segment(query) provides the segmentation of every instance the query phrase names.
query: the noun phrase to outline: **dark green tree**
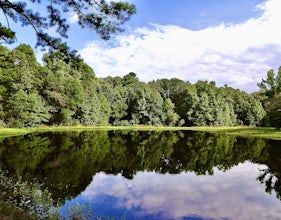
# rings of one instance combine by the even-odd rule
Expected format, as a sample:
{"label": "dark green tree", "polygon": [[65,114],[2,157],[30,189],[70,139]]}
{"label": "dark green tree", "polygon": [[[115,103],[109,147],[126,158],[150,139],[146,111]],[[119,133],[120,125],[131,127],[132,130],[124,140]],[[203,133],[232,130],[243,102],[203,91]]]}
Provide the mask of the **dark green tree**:
{"label": "dark green tree", "polygon": [[174,111],[179,115],[181,119],[186,120],[186,108],[187,108],[186,104],[187,92],[187,88],[190,84],[190,83],[182,81],[182,80],[175,78],[171,78],[173,79],[158,79],[160,80],[150,82],[149,84],[151,87],[155,87],[160,93],[164,100],[168,98],[174,103],[175,107]]}
{"label": "dark green tree", "polygon": [[80,60],[74,63],[75,59],[68,62],[65,61],[63,57],[57,55],[55,51],[44,57],[45,66],[43,84],[44,85],[41,91],[42,95],[45,99],[50,110],[52,116],[48,124],[58,124],[71,125],[75,124],[94,125],[107,124],[109,115],[109,106],[104,96],[96,90],[100,87],[92,69]]}
{"label": "dark green tree", "polygon": [[264,126],[272,126],[277,128],[281,128],[281,118],[280,109],[281,105],[280,105],[281,83],[281,67],[279,67],[278,72],[279,73],[275,74],[274,70],[269,70],[267,73],[267,78],[261,80],[263,81],[257,84],[260,88],[261,95],[260,96],[264,95],[266,97],[263,101],[263,104],[267,112],[267,114],[264,118],[263,122]]}
{"label": "dark green tree", "polygon": [[270,124],[272,126],[279,129],[281,128],[281,93],[276,93],[270,100],[268,107],[267,117],[269,118]]}
{"label": "dark green tree", "polygon": [[37,62],[33,50],[28,45],[21,45],[10,51],[5,52],[2,57],[1,68],[0,88],[2,88],[2,107],[4,114],[2,111],[2,120],[10,127],[26,127],[39,125],[49,120],[48,108],[45,106],[45,102],[42,96],[37,92],[42,83],[38,77],[40,70],[40,66]]}
{"label": "dark green tree", "polygon": [[139,81],[135,73],[131,72],[122,78],[118,77],[113,78],[109,77],[101,81],[102,83],[102,87],[101,89],[110,104],[110,123],[114,125],[130,125],[134,124],[155,125],[175,125],[178,120],[178,116],[174,110],[175,106],[169,98],[163,98],[156,87],[151,84],[147,84]]}
{"label": "dark green tree", "polygon": [[164,125],[169,126],[174,126],[177,122],[179,118],[179,115],[174,111],[175,107],[174,103],[172,103],[171,99],[167,98],[168,99],[164,99],[163,107],[163,111],[162,120]]}
{"label": "dark green tree", "polygon": [[110,108],[109,123],[113,125],[121,125],[128,124],[126,120],[128,105],[128,92],[126,88],[123,84],[122,79],[119,77],[108,77],[102,80],[101,81],[101,92],[106,98],[110,106]]}

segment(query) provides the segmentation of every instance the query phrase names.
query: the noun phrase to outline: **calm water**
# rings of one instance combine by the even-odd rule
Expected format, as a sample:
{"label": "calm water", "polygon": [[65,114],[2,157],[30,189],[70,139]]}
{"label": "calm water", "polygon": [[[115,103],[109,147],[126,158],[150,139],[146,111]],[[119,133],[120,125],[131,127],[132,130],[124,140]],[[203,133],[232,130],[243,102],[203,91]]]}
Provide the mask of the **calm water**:
{"label": "calm water", "polygon": [[60,204],[59,213],[62,219],[69,219],[76,214],[87,219],[96,219],[100,217],[104,219],[239,219],[281,219],[281,142],[258,139],[247,139],[221,135],[212,135],[200,132],[159,132],[94,131],[90,132],[74,132],[33,134],[17,137],[7,138],[0,140],[0,168],[6,172],[9,177],[22,179],[31,182],[39,182],[52,193],[52,198]]}

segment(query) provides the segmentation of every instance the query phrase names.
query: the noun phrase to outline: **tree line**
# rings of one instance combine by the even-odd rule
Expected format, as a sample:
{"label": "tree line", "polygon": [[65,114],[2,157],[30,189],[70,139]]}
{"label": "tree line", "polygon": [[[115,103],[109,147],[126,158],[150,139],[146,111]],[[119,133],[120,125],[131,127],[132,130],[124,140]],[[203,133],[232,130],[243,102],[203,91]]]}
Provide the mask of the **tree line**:
{"label": "tree line", "polygon": [[0,45],[0,127],[33,127],[43,125],[144,125],[171,126],[204,126],[241,125],[258,126],[262,125],[273,126],[278,126],[279,109],[280,103],[281,80],[280,71],[276,77],[273,71],[269,71],[268,78],[259,83],[261,91],[251,94],[227,86],[221,87],[216,86],[215,82],[199,81],[193,84],[176,78],[168,79],[161,79],[146,83],[139,80],[136,74],[132,72],[122,77],[115,77],[97,78],[92,69],[79,58],[62,54],[56,51],[52,51],[44,55],[42,65],[37,61],[33,50],[30,46],[23,44],[11,50]]}

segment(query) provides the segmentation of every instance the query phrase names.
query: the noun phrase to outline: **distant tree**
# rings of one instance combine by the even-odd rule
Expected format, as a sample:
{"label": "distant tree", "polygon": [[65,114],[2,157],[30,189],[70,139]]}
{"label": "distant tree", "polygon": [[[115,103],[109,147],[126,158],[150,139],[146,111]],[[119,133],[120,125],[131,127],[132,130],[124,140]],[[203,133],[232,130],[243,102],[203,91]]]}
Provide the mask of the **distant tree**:
{"label": "distant tree", "polygon": [[281,127],[281,93],[276,93],[271,99],[268,108],[268,116],[270,121],[270,125],[276,128],[280,129]]}
{"label": "distant tree", "polygon": [[[130,124],[136,124],[157,125],[161,125],[161,119],[163,104],[163,100],[158,91],[151,88],[146,84],[142,82],[133,80],[132,83],[126,85],[128,92],[128,106],[126,119],[128,120]],[[124,80],[127,81],[127,78],[124,77]]]}
{"label": "distant tree", "polygon": [[7,102],[6,107],[7,108],[6,113],[6,117],[7,123],[9,127],[34,127],[38,125],[48,121],[50,117],[48,112],[48,108],[46,108],[44,101],[41,96],[40,96],[34,92],[30,94],[26,93],[24,90],[20,90],[14,94],[13,95]]}
{"label": "distant tree", "polygon": [[264,118],[263,122],[263,126],[272,126],[277,128],[281,128],[281,107],[280,103],[281,95],[280,97],[281,91],[281,65],[278,70],[277,75],[273,70],[269,70],[267,73],[267,78],[262,80],[258,85],[260,88],[260,93],[259,97],[262,97],[262,101],[263,105],[267,112],[267,114]]}
{"label": "distant tree", "polygon": [[163,105],[163,109],[162,120],[164,125],[169,126],[174,126],[178,120],[179,119],[179,115],[174,111],[175,106],[174,103],[172,103],[171,99],[167,98],[166,100],[165,98]]}
{"label": "distant tree", "polygon": [[[6,19],[6,24],[0,23],[0,40],[1,40],[7,43],[11,43],[16,39],[16,35],[15,31],[11,29],[9,22],[9,18],[13,20],[15,23],[19,22],[23,26],[31,26],[35,32],[37,39],[37,46],[48,46],[52,48],[59,49],[61,41],[59,37],[65,38],[68,37],[67,33],[69,29],[69,25],[67,19],[62,13],[70,12],[77,16],[78,24],[83,28],[87,28],[98,33],[102,39],[109,39],[111,34],[122,31],[121,25],[128,21],[132,15],[137,11],[134,5],[124,2],[111,2],[109,3],[105,0],[79,0],[81,1],[73,0],[54,0],[45,2],[40,0],[27,0],[23,1],[1,0],[0,3],[0,8]],[[59,36],[60,37],[51,36],[48,31],[51,29],[55,29]],[[46,9],[42,11],[35,11],[32,9],[42,9],[41,4]]]}
{"label": "distant tree", "polygon": [[[173,109],[175,115],[170,115],[171,118],[171,116],[181,120],[178,123],[178,125],[182,125],[186,122],[188,121],[187,118],[187,114],[186,114],[188,106],[188,91],[187,91],[191,84],[189,82],[185,82],[181,80],[176,78],[171,78],[173,79],[160,79],[156,81],[153,81],[149,83],[150,86],[156,88],[159,92],[167,105],[165,108],[170,105],[168,100],[166,99],[170,99],[170,100],[174,106],[174,111]],[[164,109],[164,111],[168,111],[166,110]]]}
{"label": "distant tree", "polygon": [[275,70],[269,70],[267,73],[267,78],[262,80],[261,82],[257,84],[261,90],[269,99],[271,98],[277,93],[281,92],[281,66],[280,66],[276,75],[274,71]]}
{"label": "distant tree", "polygon": [[[38,63],[31,47],[23,44],[12,50],[0,46],[0,127],[11,127],[36,126],[41,124],[54,125],[73,125],[77,124],[88,125],[134,125],[138,124],[149,125],[179,126],[183,125],[190,126],[246,125],[255,126],[260,125],[261,121],[268,121],[270,127],[270,119],[275,127],[280,126],[280,94],[277,86],[272,86],[276,94],[271,98],[266,100],[263,92],[251,94],[225,86],[217,88],[215,82],[199,81],[194,84],[176,79],[164,79],[147,83],[139,81],[136,74],[132,72],[122,77],[108,77],[104,79],[96,78],[93,70],[80,59],[74,56],[62,56],[58,51],[52,51],[44,55],[43,66]],[[265,120],[265,110],[263,106],[267,106],[268,115]],[[278,85],[278,78],[272,77],[276,82],[269,85]]]}
{"label": "distant tree", "polygon": [[107,78],[101,81],[102,85],[102,92],[105,96],[110,106],[110,112],[109,123],[115,125],[120,125],[124,124],[124,121],[123,121],[126,117],[128,113],[127,111],[128,107],[128,93],[127,89],[123,86],[121,82],[121,78],[119,77],[111,78],[113,77],[107,77]]}
{"label": "distant tree", "polygon": [[24,127],[35,126],[45,122],[49,119],[48,109],[45,105],[43,98],[37,91],[41,87],[42,83],[38,77],[40,71],[40,67],[36,60],[34,53],[31,47],[23,44],[10,51],[6,50],[1,50],[0,85],[2,98],[1,102],[2,106],[2,120],[10,127]]}
{"label": "distant tree", "polygon": [[109,107],[105,98],[102,94],[98,94],[97,89],[99,86],[91,68],[81,61],[77,62],[65,62],[64,58],[59,56],[54,56],[54,52],[44,56],[44,60],[45,68],[43,72],[43,87],[41,91],[42,96],[44,97],[48,106],[50,106],[52,116],[49,124],[61,124],[68,125],[77,124],[90,125],[107,124],[109,115]]}
{"label": "distant tree", "polygon": [[109,123],[115,125],[130,125],[134,124],[157,125],[169,125],[171,126],[176,124],[179,118],[178,114],[175,111],[175,105],[170,98],[161,96],[159,89],[155,83],[148,83],[148,84],[139,81],[135,73],[131,72],[122,78],[118,77],[108,77],[101,80],[101,91],[106,97],[110,105],[110,110]]}
{"label": "distant tree", "polygon": [[138,79],[136,74],[133,72],[131,72],[127,74],[123,77],[122,82],[123,80],[123,85],[126,85],[135,83],[139,82],[139,79]]}

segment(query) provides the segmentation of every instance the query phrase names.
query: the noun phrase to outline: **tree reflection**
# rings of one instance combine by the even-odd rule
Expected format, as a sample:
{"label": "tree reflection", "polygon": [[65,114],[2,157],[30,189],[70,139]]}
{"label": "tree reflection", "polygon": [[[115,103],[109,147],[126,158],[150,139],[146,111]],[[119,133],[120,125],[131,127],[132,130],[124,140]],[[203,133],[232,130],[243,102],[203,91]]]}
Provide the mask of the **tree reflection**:
{"label": "tree reflection", "polygon": [[[272,143],[262,139],[248,139],[220,134],[213,135],[202,132],[178,131],[83,131],[78,132],[62,132],[33,134],[3,139],[0,143],[0,169],[8,170],[11,176],[20,176],[25,180],[32,181],[34,178],[43,183],[57,199],[62,198],[71,198],[82,192],[91,181],[94,175],[99,172],[116,175],[121,174],[131,180],[138,171],[153,171],[157,173],[167,173],[176,174],[189,171],[201,175],[213,175],[215,167],[225,171],[238,164],[247,161],[266,164],[269,168],[262,173],[258,180],[266,186],[266,192],[276,191],[279,200],[281,191],[279,181],[281,152],[272,150],[278,147],[271,146]],[[275,145],[280,143],[276,141]]]}
{"label": "tree reflection", "polygon": [[262,162],[268,166],[268,168],[266,169],[260,170],[261,174],[257,177],[257,179],[261,184],[265,185],[265,191],[270,194],[275,191],[277,199],[281,200],[281,155],[280,142],[278,141],[270,140],[272,141],[268,141],[268,145],[270,146],[266,152],[270,155],[263,161],[258,161],[257,159],[257,162]]}
{"label": "tree reflection", "polygon": [[260,183],[265,185],[265,191],[270,194],[274,191],[276,193],[276,197],[280,200],[281,200],[281,184],[278,177],[274,174],[270,168],[261,170],[260,169],[261,173],[257,179],[258,181],[259,179]]}

